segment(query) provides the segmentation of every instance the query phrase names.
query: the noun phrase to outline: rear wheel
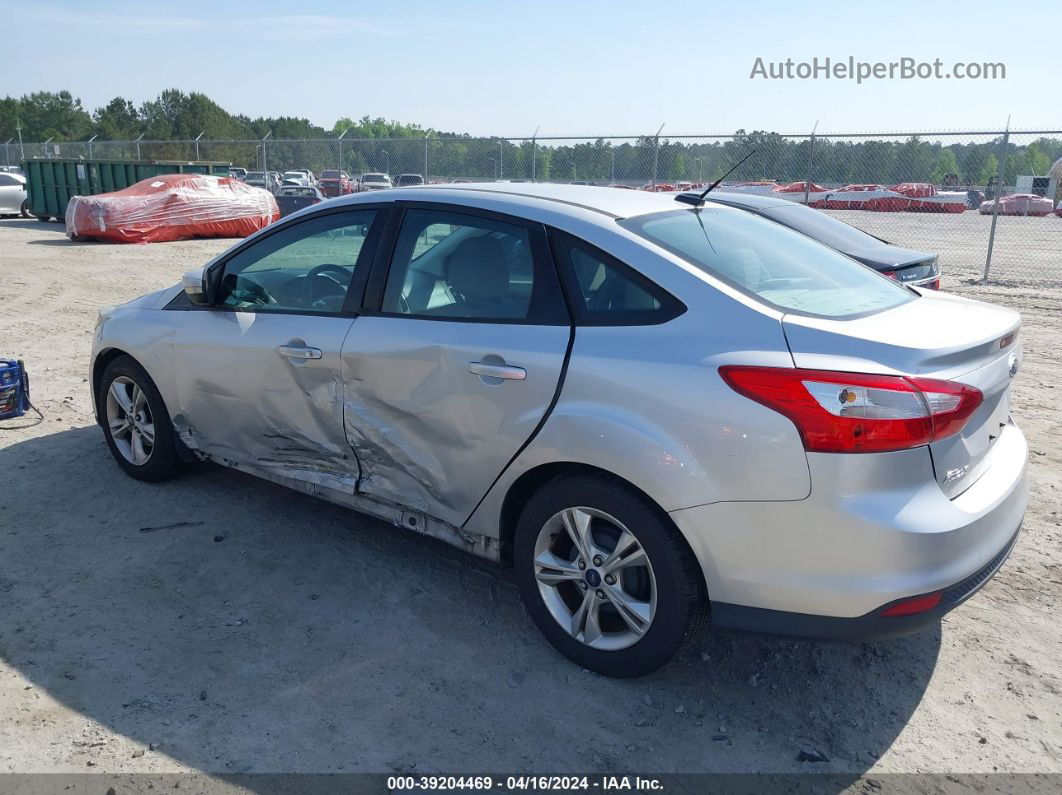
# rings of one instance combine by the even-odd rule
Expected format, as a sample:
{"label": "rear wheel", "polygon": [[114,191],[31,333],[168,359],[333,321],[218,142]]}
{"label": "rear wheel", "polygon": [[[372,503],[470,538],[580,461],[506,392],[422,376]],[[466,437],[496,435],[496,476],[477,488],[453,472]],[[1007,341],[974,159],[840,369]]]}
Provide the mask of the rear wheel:
{"label": "rear wheel", "polygon": [[29,207],[29,203],[26,199],[22,204],[20,209],[20,213],[23,218],[31,218],[31,213]]}
{"label": "rear wheel", "polygon": [[704,620],[707,602],[702,576],[690,550],[665,513],[643,496],[611,476],[564,476],[547,483],[526,504],[514,534],[514,564],[522,598],[536,625],[556,648],[575,663],[608,676],[633,677],[649,673],[668,662],[684,644],[696,636]]}
{"label": "rear wheel", "polygon": [[107,364],[101,381],[97,404],[104,421],[104,432],[109,449],[117,462],[128,475],[141,480],[155,482],[170,478],[175,474],[180,464],[169,416],[161,395],[144,369],[131,357],[122,355]]}

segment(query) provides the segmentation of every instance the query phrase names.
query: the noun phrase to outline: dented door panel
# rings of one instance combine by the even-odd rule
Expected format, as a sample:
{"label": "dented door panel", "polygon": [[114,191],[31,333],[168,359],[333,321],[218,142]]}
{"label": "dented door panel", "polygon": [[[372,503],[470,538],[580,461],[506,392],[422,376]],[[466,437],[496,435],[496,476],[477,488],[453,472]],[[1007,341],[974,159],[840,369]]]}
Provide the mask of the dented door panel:
{"label": "dented door panel", "polygon": [[[343,348],[343,377],[346,382],[344,416],[347,438],[361,464],[360,494],[393,503],[458,526],[462,524],[501,472],[534,431],[553,400],[562,371],[570,334],[569,326],[525,325],[436,321],[403,317],[361,316],[355,322]],[[491,373],[519,376],[513,372],[469,366],[476,362],[489,367],[522,368],[524,377],[495,377]]]}
{"label": "dented door panel", "polygon": [[[172,420],[184,440],[191,446],[223,461],[249,464],[293,478],[353,494],[359,474],[358,461],[343,433],[343,382],[340,376],[340,352],[352,318],[211,310],[187,312],[188,320],[176,333],[174,357],[179,406]],[[302,346],[320,352],[320,358],[301,358],[296,354]]]}

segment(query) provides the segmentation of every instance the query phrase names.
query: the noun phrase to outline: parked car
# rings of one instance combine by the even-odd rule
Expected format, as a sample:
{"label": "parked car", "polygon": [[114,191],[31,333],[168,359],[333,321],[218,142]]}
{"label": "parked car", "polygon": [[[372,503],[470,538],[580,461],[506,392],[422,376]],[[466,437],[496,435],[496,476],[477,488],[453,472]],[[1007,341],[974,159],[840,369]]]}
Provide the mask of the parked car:
{"label": "parked car", "polygon": [[392,187],[392,183],[390,178],[387,174],[381,173],[365,173],[360,177],[358,190],[363,192],[383,189]]}
{"label": "parked car", "polygon": [[323,195],[327,197],[333,197],[350,194],[354,192],[354,185],[346,171],[337,170],[323,170],[317,185]]}
{"label": "parked car", "polygon": [[181,283],[100,313],[89,370],[96,416],[116,463],[133,478],[156,482],[171,477],[185,461],[213,460],[511,564],[528,612],[552,645],[579,665],[614,677],[644,674],[667,662],[703,623],[776,633],[852,639],[901,634],[931,625],[981,587],[1003,563],[1015,543],[1027,504],[1026,441],[1010,416],[1010,383],[1021,366],[1020,315],[1009,309],[890,281],[805,235],[747,211],[712,202],[694,208],[663,194],[579,186],[483,184],[402,189],[338,198],[276,223],[185,275]]}
{"label": "parked car", "polygon": [[238,179],[242,180],[246,178],[248,172],[247,169],[240,167],[229,167],[229,176]]}
{"label": "parked car", "polygon": [[26,179],[21,173],[9,172],[0,172],[0,215],[20,215],[26,218],[30,217],[28,198],[26,186]]}
{"label": "parked car", "polygon": [[175,173],[149,177],[121,190],[93,195],[76,195],[71,198],[65,210],[66,233],[73,240],[91,239],[115,243],[155,243],[202,237],[245,237],[279,219],[277,203],[271,193],[234,178],[192,173]]}
{"label": "parked car", "polygon": [[713,202],[743,209],[794,229],[898,281],[915,286],[939,289],[940,277],[938,258],[936,254],[898,247],[868,234],[821,211],[798,203],[774,197],[740,193],[713,192],[710,197]]}
{"label": "parked car", "polygon": [[394,183],[395,187],[409,187],[413,186],[424,185],[425,183],[423,176],[419,174],[401,174],[395,179]]}
{"label": "parked car", "polygon": [[280,185],[280,180],[274,172],[250,171],[242,180],[245,184],[255,187],[260,187],[274,194]]}
{"label": "parked car", "polygon": [[315,184],[311,177],[305,171],[299,170],[285,171],[281,176],[281,184],[297,185],[305,187],[315,187]]}
{"label": "parked car", "polygon": [[[990,215],[998,212],[999,215],[1018,216],[1032,216],[1041,217],[1049,215],[1054,211],[1054,205],[1052,200],[1035,194],[1011,194],[996,200],[986,200],[979,207],[979,213],[983,215]],[[999,206],[997,211],[996,207],[997,201]]]}
{"label": "parked car", "polygon": [[280,213],[280,217],[284,217],[307,207],[325,200],[325,196],[320,189],[298,185],[285,185],[280,187],[275,196]]}

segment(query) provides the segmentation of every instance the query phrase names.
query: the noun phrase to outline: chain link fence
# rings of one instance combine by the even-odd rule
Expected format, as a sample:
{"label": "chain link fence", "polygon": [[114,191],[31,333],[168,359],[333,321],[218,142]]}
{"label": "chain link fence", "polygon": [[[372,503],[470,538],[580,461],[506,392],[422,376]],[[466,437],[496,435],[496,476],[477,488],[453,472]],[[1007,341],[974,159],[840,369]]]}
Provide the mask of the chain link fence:
{"label": "chain link fence", "polygon": [[364,173],[417,174],[427,182],[491,181],[579,183],[664,191],[700,188],[718,178],[749,153],[756,152],[728,176],[719,190],[755,193],[809,204],[892,244],[938,253],[945,282],[978,279],[1027,284],[1062,284],[1062,130],[1028,131],[815,134],[739,133],[731,135],[556,136],[523,138],[424,137],[396,139],[314,139],[115,141],[5,143],[0,154],[7,166],[32,158],[107,160],[216,161],[257,171],[343,170],[355,178]]}

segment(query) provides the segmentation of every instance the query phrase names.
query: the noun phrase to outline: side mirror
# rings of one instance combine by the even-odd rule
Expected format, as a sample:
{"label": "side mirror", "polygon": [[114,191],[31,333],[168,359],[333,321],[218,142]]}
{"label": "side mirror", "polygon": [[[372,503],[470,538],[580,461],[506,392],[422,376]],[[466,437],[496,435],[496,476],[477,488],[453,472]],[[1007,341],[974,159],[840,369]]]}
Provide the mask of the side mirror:
{"label": "side mirror", "polygon": [[182,287],[190,302],[195,305],[209,305],[209,294],[205,280],[206,276],[205,269],[201,267],[187,272],[182,277]]}

